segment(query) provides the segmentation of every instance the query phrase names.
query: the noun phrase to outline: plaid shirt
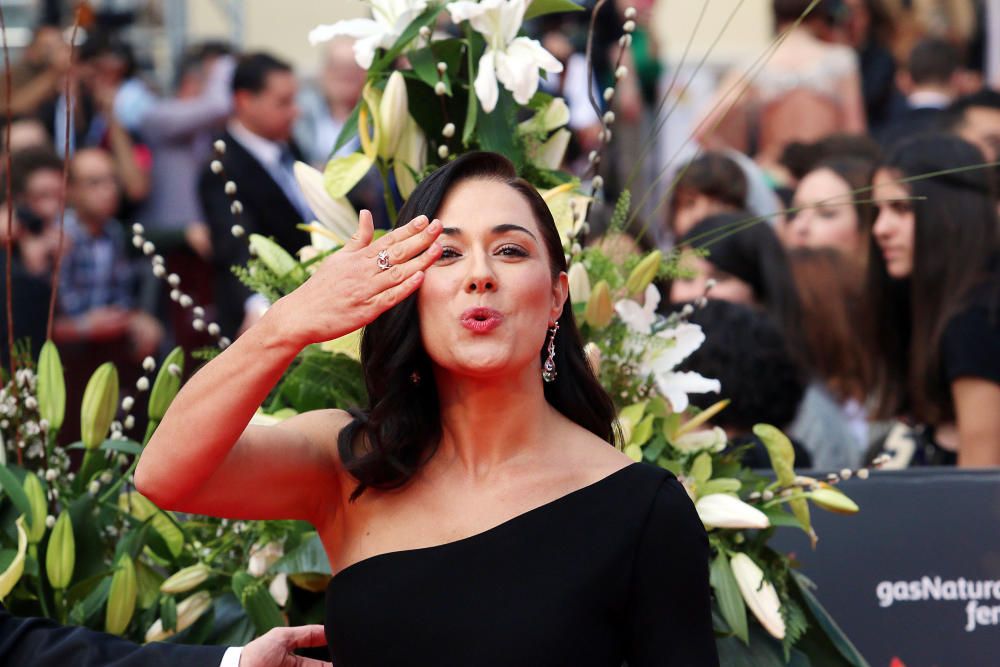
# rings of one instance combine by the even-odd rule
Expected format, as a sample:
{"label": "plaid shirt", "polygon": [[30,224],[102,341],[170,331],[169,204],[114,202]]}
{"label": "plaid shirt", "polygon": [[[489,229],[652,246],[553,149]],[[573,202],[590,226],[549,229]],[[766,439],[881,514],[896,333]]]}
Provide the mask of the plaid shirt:
{"label": "plaid shirt", "polygon": [[76,317],[98,307],[115,305],[125,309],[131,309],[133,305],[131,290],[132,270],[126,254],[125,237],[121,226],[116,220],[108,219],[97,236],[93,236],[78,220],[74,212],[67,211],[65,217],[65,231],[72,245],[61,266],[58,298],[61,312],[66,315]]}

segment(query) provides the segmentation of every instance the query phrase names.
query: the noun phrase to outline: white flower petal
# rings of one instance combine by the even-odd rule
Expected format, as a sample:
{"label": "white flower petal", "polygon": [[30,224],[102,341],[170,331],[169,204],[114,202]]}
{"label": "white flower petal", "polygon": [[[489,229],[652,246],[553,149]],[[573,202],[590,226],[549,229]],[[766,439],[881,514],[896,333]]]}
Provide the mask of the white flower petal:
{"label": "white flower petal", "polygon": [[484,112],[489,113],[493,111],[496,106],[499,94],[496,74],[494,67],[495,52],[488,47],[479,61],[479,69],[474,83],[474,87]]}
{"label": "white flower petal", "polygon": [[668,400],[675,412],[681,412],[687,408],[689,403],[688,394],[695,393],[707,393],[711,392],[718,393],[721,389],[721,385],[718,380],[708,379],[695,372],[659,372],[654,369],[654,376],[657,388],[660,394]]}
{"label": "white flower petal", "polygon": [[635,301],[628,299],[624,299],[615,303],[614,307],[616,312],[629,329],[641,335],[649,335],[652,325],[656,317],[652,315]]}
{"label": "white flower petal", "polygon": [[478,17],[491,8],[485,3],[480,3],[467,0],[460,0],[448,4],[446,8],[450,15],[453,23],[458,24],[474,17]]}
{"label": "white flower petal", "polygon": [[677,449],[683,452],[689,453],[693,453],[705,450],[716,452],[722,451],[726,445],[727,437],[724,430],[717,426],[711,429],[701,430],[687,433],[673,440],[671,444]]}
{"label": "white flower petal", "polygon": [[518,44],[520,38],[509,45],[506,50],[497,52],[496,59],[496,78],[513,94],[514,100],[523,105],[528,103],[538,88],[539,80],[538,65],[534,59],[532,51]]}
{"label": "white flower petal", "polygon": [[308,39],[313,46],[333,39],[339,36],[346,36],[358,39],[379,35],[384,32],[384,28],[371,19],[362,18],[339,21],[334,24],[326,24],[317,26],[309,32]]}
{"label": "white flower petal", "polygon": [[526,37],[519,37],[509,42],[508,50],[516,44],[518,49],[531,54],[531,58],[535,63],[537,67],[551,73],[558,73],[563,71],[563,65],[556,57],[546,50],[538,40],[533,39]]}
{"label": "white flower petal", "polygon": [[705,335],[700,326],[692,323],[682,323],[674,327],[658,332],[657,336],[671,342],[657,354],[656,366],[665,370],[674,368],[701,346],[705,339]]}

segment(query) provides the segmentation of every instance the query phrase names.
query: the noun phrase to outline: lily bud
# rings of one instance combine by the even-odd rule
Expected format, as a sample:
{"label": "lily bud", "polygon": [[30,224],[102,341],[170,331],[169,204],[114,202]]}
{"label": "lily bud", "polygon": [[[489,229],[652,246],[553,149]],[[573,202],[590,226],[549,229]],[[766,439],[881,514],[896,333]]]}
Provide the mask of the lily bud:
{"label": "lily bud", "polygon": [[[424,132],[412,117],[407,113],[405,127],[405,133],[400,141],[393,165],[393,169],[397,184],[403,199],[407,199],[416,187],[417,183],[417,177],[423,172],[427,162],[427,141]],[[449,123],[446,129],[450,126],[454,134],[454,125]]]}
{"label": "lily bud", "polygon": [[41,416],[48,421],[50,430],[57,431],[61,428],[65,415],[66,397],[64,374],[59,353],[54,343],[49,339],[43,344],[39,358],[37,394]]}
{"label": "lily bud", "polygon": [[280,542],[272,541],[263,545],[259,543],[252,546],[250,550],[250,556],[248,564],[248,572],[253,576],[258,578],[264,576],[269,568],[283,556],[283,548]]}
{"label": "lily bud", "polygon": [[38,544],[44,536],[46,529],[45,523],[47,512],[47,505],[45,493],[40,480],[33,472],[27,472],[23,484],[23,489],[27,497],[30,510],[28,518],[27,537],[29,544]]}
{"label": "lily bud", "polygon": [[608,283],[602,279],[593,289],[586,306],[585,315],[585,321],[590,325],[598,329],[603,328],[609,325],[614,315],[614,309],[610,293],[610,289]]}
{"label": "lily bud", "polygon": [[46,571],[49,583],[54,589],[59,590],[65,589],[70,583],[75,565],[75,540],[71,520],[68,512],[64,510],[57,519],[48,544],[45,561]]}
{"label": "lily bud", "polygon": [[581,262],[574,262],[569,268],[568,273],[568,277],[570,297],[573,304],[589,302],[591,294],[591,287],[588,274],[586,269]]}
{"label": "lily bud", "polygon": [[[171,402],[179,391],[184,362],[184,349],[178,346],[172,350],[164,361],[155,380],[149,401],[148,415],[150,420],[157,422],[162,420]],[[177,368],[179,372],[175,375],[170,368]]]}
{"label": "lily bud", "polygon": [[81,406],[81,439],[88,450],[95,450],[104,440],[117,409],[119,390],[118,374],[112,362],[105,362],[94,373],[86,386]]}
{"label": "lily bud", "polygon": [[380,131],[378,154],[381,159],[388,159],[395,154],[405,128],[405,120],[408,116],[408,99],[404,76],[397,70],[390,75],[381,99],[378,111]]}
{"label": "lily bud", "polygon": [[691,453],[707,450],[714,452],[720,452],[725,449],[727,442],[727,437],[725,431],[719,427],[715,427],[709,430],[703,430],[686,433],[675,438],[671,441],[671,445],[676,449],[682,452]]}
{"label": "lily bud", "polygon": [[26,553],[28,544],[27,535],[24,526],[24,516],[22,515],[16,520],[17,538],[18,547],[14,558],[6,570],[0,573],[0,602],[5,598],[19,581],[23,573]]}
{"label": "lily bud", "polygon": [[180,602],[177,606],[177,621],[175,630],[164,630],[162,619],[157,619],[147,631],[145,635],[145,642],[162,641],[171,636],[188,628],[212,606],[212,596],[206,591],[200,591]]}
{"label": "lily bud", "polygon": [[780,601],[772,584],[768,582],[759,566],[745,553],[737,553],[730,560],[731,568],[742,596],[748,607],[764,628],[774,637],[780,640],[785,636],[785,624],[780,612]]}
{"label": "lily bud", "polygon": [[715,493],[700,498],[696,503],[696,510],[706,529],[717,528],[746,529],[746,528],[759,529],[767,528],[770,524],[767,515],[732,495],[721,493]]}
{"label": "lily bud", "polygon": [[602,358],[601,350],[594,342],[588,342],[584,347],[584,353],[587,359],[589,365],[595,376],[599,377]]}
{"label": "lily bud", "polygon": [[843,514],[853,514],[859,511],[858,505],[850,498],[845,494],[837,489],[825,483],[820,483],[820,488],[806,494],[811,501],[823,509],[836,513]]}
{"label": "lily bud", "polygon": [[210,572],[208,566],[202,563],[199,563],[180,570],[165,580],[159,587],[160,592],[167,594],[175,594],[187,592],[195,588],[208,579]]}
{"label": "lily bud", "polygon": [[135,610],[137,595],[137,579],[134,564],[129,554],[123,554],[119,560],[117,569],[112,578],[107,604],[105,620],[105,630],[109,633],[119,635],[123,634],[127,628]]}
{"label": "lily bud", "polygon": [[659,270],[663,257],[662,251],[657,250],[652,251],[636,265],[628,277],[626,283],[626,290],[631,295],[637,295],[643,292],[646,288],[655,278]]}
{"label": "lily bud", "polygon": [[[351,204],[343,197],[333,198],[327,192],[323,173],[312,167],[302,162],[296,162],[294,166],[294,173],[304,197],[320,223],[337,237],[340,244],[350,238],[357,226],[358,217]],[[317,246],[315,234],[312,243]]]}

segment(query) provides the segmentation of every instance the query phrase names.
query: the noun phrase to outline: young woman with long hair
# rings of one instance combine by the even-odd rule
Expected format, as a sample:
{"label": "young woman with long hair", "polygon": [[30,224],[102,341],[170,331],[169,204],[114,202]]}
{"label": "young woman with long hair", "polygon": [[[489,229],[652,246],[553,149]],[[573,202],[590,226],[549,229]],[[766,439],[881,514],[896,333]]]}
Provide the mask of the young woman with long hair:
{"label": "young woman with long hair", "polygon": [[[371,216],[363,211],[356,235],[297,290],[277,301],[259,321],[183,386],[141,457],[135,484],[161,507],[231,517],[304,519],[316,525],[335,574],[327,589],[327,635],[333,661],[338,667],[413,664],[462,665],[718,665],[710,608],[707,536],[687,493],[671,472],[631,460],[613,446],[615,409],[586,361],[568,296],[565,256],[550,211],[537,192],[497,153],[472,153],[461,156],[422,181],[401,209],[398,228],[374,242]],[[364,326],[361,355],[369,402],[365,409],[304,412],[274,427],[247,426],[255,410],[303,346],[338,337]]]}
{"label": "young woman with long hair", "polygon": [[1000,290],[998,222],[991,169],[981,168],[953,171],[982,164],[983,156],[975,147],[956,137],[942,134],[911,139],[895,148],[875,173],[873,194],[879,205],[871,243],[867,293],[871,304],[871,334],[878,417],[904,417],[926,427],[926,446],[917,451],[918,461],[975,466],[1000,466]]}

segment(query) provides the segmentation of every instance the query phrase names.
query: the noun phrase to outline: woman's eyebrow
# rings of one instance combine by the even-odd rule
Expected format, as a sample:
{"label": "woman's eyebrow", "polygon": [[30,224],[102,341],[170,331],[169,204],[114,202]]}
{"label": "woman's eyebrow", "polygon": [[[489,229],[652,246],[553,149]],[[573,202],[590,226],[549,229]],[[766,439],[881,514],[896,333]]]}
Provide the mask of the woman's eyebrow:
{"label": "woman's eyebrow", "polygon": [[[536,236],[529,230],[523,226],[511,223],[505,223],[493,227],[491,231],[494,234],[501,234],[506,232],[515,231],[522,232],[528,235],[537,241]],[[462,230],[455,227],[444,227],[442,230],[442,235],[451,236],[463,236]]]}

